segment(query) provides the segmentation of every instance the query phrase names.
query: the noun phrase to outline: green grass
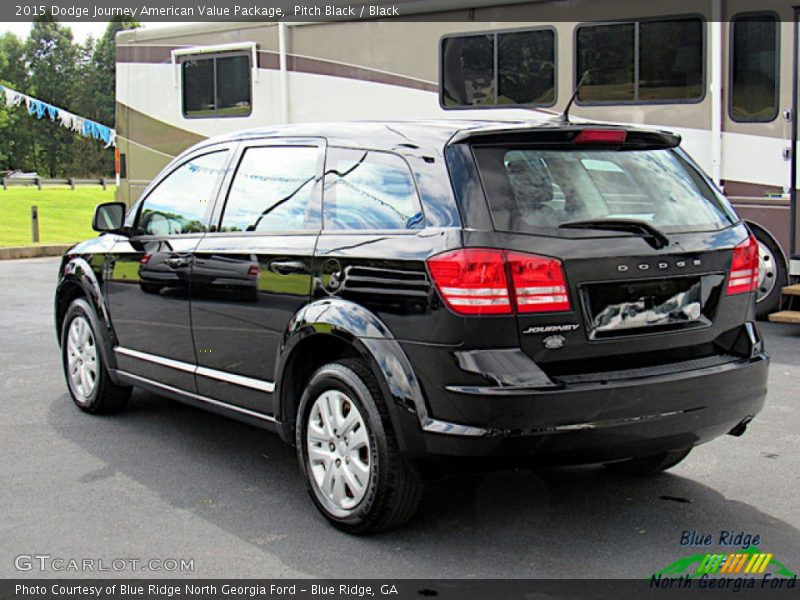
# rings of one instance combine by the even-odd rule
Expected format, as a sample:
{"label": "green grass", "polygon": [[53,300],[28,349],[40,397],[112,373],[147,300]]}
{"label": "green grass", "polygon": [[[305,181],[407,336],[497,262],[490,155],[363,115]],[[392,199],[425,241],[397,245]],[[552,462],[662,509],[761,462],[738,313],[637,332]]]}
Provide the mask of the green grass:
{"label": "green grass", "polygon": [[97,204],[114,200],[114,187],[109,187],[106,191],[97,186],[73,189],[57,187],[43,189],[11,187],[5,191],[0,188],[0,247],[10,246],[33,245],[31,230],[31,206],[38,205],[39,219],[40,244],[62,244],[75,242],[97,235],[91,228],[94,209]]}

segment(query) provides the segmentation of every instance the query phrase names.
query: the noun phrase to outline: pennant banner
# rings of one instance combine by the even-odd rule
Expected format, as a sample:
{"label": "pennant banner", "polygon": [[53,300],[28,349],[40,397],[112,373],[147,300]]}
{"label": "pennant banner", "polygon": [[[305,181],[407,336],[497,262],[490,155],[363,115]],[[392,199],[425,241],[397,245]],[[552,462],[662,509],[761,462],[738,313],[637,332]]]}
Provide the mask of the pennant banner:
{"label": "pennant banner", "polygon": [[85,137],[90,137],[103,142],[108,147],[116,145],[116,133],[114,129],[74,114],[70,112],[14,90],[5,86],[0,85],[0,95],[4,97],[6,106],[11,107],[19,106],[24,103],[29,114],[40,119],[47,117],[52,121],[59,120],[62,126],[78,133]]}

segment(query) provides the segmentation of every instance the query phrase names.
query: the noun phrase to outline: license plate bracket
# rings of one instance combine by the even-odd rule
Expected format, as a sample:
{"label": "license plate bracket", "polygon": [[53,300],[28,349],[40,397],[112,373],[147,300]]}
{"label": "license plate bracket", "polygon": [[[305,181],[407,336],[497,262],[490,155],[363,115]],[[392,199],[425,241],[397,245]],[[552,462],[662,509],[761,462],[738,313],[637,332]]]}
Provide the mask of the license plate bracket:
{"label": "license plate bracket", "polygon": [[710,326],[724,277],[715,275],[594,283],[581,286],[581,295],[588,335],[594,339],[651,333],[662,331]]}

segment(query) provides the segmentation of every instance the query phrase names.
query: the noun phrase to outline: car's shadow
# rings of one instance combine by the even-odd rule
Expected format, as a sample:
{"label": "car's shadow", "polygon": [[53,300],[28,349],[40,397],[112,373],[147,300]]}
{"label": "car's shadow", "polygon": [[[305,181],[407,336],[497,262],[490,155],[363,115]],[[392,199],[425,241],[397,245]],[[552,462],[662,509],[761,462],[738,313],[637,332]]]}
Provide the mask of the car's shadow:
{"label": "car's shadow", "polygon": [[[679,547],[682,530],[693,530],[718,536],[721,530],[740,530],[761,535],[763,549],[796,571],[800,569],[800,533],[797,528],[742,502],[729,500],[710,487],[680,475],[666,474],[647,479],[624,479],[597,467],[533,470],[521,469],[485,474],[459,474],[428,483],[417,519],[401,530],[370,537],[350,537],[332,528],[318,515],[306,493],[293,449],[283,444],[278,437],[249,426],[149,394],[136,391],[130,410],[116,417],[92,417],[78,412],[66,396],[51,401],[49,424],[64,437],[101,461],[106,465],[79,478],[86,485],[120,474],[147,487],[169,505],[189,511],[252,545],[277,556],[294,570],[318,577],[634,577],[645,577],[698,549]],[[695,460],[702,460],[702,447]]]}

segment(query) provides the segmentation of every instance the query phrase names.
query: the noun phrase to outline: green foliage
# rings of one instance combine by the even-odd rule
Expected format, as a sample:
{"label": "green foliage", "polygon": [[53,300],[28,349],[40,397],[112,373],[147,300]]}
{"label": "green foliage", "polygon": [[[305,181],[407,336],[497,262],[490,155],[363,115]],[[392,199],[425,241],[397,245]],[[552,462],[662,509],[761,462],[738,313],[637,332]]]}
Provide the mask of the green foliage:
{"label": "green foliage", "polygon": [[99,122],[106,123],[113,123],[115,115],[115,91],[116,55],[115,36],[120,31],[137,27],[139,23],[119,17],[110,21],[104,35],[98,40],[92,56],[92,102],[96,109],[96,117]]}
{"label": "green foliage", "polygon": [[[137,27],[138,23],[120,17],[111,21],[100,40],[89,38],[82,44],[75,43],[70,29],[56,22],[50,14],[36,18],[27,40],[23,41],[11,33],[0,36],[0,82],[14,89],[103,124],[113,127],[115,110],[115,36],[118,31]],[[46,117],[40,120],[27,115],[24,107],[9,108],[0,102],[0,170],[18,169],[37,172],[44,177],[109,177],[113,171],[113,150],[94,140],[69,131]]]}
{"label": "green foliage", "polygon": [[[46,102],[64,107],[68,107],[74,104],[77,68],[77,49],[73,42],[71,30],[54,22],[51,16],[47,15],[37,19],[34,23],[25,47],[25,55],[30,76],[30,94]],[[34,132],[36,143],[42,150],[37,156],[35,161],[38,173],[50,177],[56,177],[59,172],[59,167],[69,156],[73,133],[61,127],[60,123],[55,123],[44,117]]]}
{"label": "green foliage", "polygon": [[0,80],[8,82],[13,82],[19,85],[26,85],[28,77],[24,62],[24,42],[11,32],[8,32],[0,36]]}

